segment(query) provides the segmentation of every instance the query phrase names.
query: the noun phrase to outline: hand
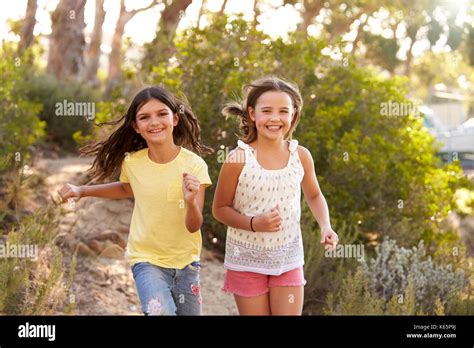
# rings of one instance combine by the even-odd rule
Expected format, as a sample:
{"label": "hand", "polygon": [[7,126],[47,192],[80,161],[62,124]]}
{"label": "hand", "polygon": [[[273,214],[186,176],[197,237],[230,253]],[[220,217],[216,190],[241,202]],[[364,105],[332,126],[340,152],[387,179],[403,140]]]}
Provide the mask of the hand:
{"label": "hand", "polygon": [[182,186],[185,203],[192,204],[196,203],[196,199],[199,191],[200,183],[199,179],[197,177],[187,173],[183,173],[183,177]]}
{"label": "hand", "polygon": [[329,248],[329,250],[331,250],[335,249],[338,243],[339,239],[337,233],[333,231],[331,227],[325,227],[327,228],[322,228],[321,233],[321,239],[319,243],[324,244],[325,248]]}
{"label": "hand", "polygon": [[83,195],[83,191],[82,186],[77,186],[70,184],[65,184],[58,192],[62,200],[62,204],[68,202],[71,198],[74,202],[78,202],[82,196]]}
{"label": "hand", "polygon": [[258,232],[277,232],[281,231],[281,223],[282,223],[280,215],[278,203],[275,207],[268,212],[254,217],[252,223],[254,230]]}

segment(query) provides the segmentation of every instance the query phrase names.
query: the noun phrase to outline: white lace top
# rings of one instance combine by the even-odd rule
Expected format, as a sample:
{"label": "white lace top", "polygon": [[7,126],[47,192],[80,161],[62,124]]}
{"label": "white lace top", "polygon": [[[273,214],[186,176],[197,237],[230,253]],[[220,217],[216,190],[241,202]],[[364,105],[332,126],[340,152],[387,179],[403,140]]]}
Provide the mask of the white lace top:
{"label": "white lace top", "polygon": [[256,232],[228,227],[226,242],[225,260],[224,264],[225,268],[238,271],[245,271],[273,275],[278,275],[304,265],[304,257],[300,224],[301,206],[301,182],[304,175],[304,170],[297,151],[298,141],[292,140],[289,145],[290,155],[287,167],[277,170],[268,170],[261,167],[256,158],[252,147],[239,140],[237,145],[245,151],[245,163],[240,175],[233,202],[233,208],[245,216],[255,216],[269,211],[279,204],[279,209],[282,220],[282,229],[278,232]]}

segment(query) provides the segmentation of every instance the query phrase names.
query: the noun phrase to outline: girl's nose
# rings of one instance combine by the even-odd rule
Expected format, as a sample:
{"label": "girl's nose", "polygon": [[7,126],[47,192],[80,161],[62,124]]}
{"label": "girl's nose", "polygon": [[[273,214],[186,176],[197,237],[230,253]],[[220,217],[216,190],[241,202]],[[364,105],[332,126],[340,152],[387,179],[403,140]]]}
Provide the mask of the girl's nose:
{"label": "girl's nose", "polygon": [[159,125],[160,122],[159,121],[158,117],[154,116],[152,116],[151,119],[151,125]]}

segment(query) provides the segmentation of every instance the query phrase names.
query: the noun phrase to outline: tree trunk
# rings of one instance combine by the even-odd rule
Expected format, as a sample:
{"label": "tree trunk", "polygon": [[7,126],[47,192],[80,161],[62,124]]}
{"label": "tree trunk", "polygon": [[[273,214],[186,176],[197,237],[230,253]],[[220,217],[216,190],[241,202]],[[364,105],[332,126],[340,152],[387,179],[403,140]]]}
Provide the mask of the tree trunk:
{"label": "tree trunk", "polygon": [[253,13],[253,27],[255,30],[258,24],[259,24],[258,17],[260,15],[260,11],[258,5],[258,0],[254,0]]}
{"label": "tree trunk", "polygon": [[198,18],[196,27],[199,29],[201,20],[204,13],[207,0],[202,0],[202,3],[198,14]]}
{"label": "tree trunk", "polygon": [[125,0],[121,0],[119,17],[116,23],[114,34],[112,39],[111,50],[109,56],[108,79],[106,91],[106,95],[109,95],[112,90],[119,82],[121,78],[122,42],[125,26],[137,13],[148,10],[157,4],[157,0],[153,0],[148,6],[130,11],[127,11],[125,5]]}
{"label": "tree trunk", "polygon": [[151,43],[146,45],[146,52],[142,60],[142,66],[145,71],[149,71],[154,64],[165,61],[174,55],[176,49],[173,42],[176,31],[177,28],[184,12],[193,0],[176,0],[166,6],[162,13],[155,36]]}
{"label": "tree trunk", "polygon": [[357,48],[357,45],[360,39],[362,31],[364,26],[367,22],[369,17],[369,15],[367,15],[364,20],[360,20],[360,21],[359,25],[357,29],[357,33],[355,38],[352,44],[351,55],[354,56],[356,52]]}
{"label": "tree trunk", "polygon": [[222,4],[219,13],[218,11],[219,16],[222,16],[224,14],[227,3],[227,0],[224,0]]}
{"label": "tree trunk", "polygon": [[340,36],[348,32],[349,32],[350,28],[355,21],[359,19],[359,21],[362,16],[366,15],[364,23],[365,24],[369,18],[377,8],[377,6],[373,4],[369,4],[367,7],[360,9],[358,13],[352,17],[351,17],[339,22],[330,33],[330,41],[337,39]]}
{"label": "tree trunk", "polygon": [[84,79],[86,81],[92,82],[94,85],[97,84],[97,73],[99,65],[99,61],[101,53],[102,33],[102,27],[105,19],[104,0],[96,0],[95,13],[95,18],[93,31],[91,36],[91,40],[90,44],[86,53],[86,58],[87,64]]}
{"label": "tree trunk", "polygon": [[59,4],[51,16],[52,26],[52,32],[50,38],[47,72],[54,74],[57,78],[77,78],[84,67],[84,55],[85,43],[84,30],[85,26],[84,17],[84,7],[87,0],[60,0]]}
{"label": "tree trunk", "polygon": [[306,36],[307,34],[307,28],[311,25],[313,21],[319,14],[324,5],[324,1],[322,0],[316,0],[312,1],[306,0],[304,2],[304,6],[302,14],[302,17],[303,21],[298,25],[297,30],[304,32]]}
{"label": "tree trunk", "polygon": [[117,21],[111,44],[111,51],[109,57],[108,78],[109,82],[116,80],[120,74],[121,70],[121,54],[122,40],[126,23],[130,20],[125,9],[125,1],[123,0],[121,2],[121,8],[119,17]]}
{"label": "tree trunk", "polygon": [[407,26],[407,37],[409,37],[411,41],[409,48],[407,52],[407,58],[405,62],[405,73],[408,77],[411,71],[411,65],[413,56],[412,53],[413,47],[416,41],[418,32],[420,28],[418,25]]}
{"label": "tree trunk", "polygon": [[412,39],[411,40],[410,46],[407,52],[407,58],[405,62],[405,75],[408,76],[409,76],[411,71],[412,55],[412,51],[415,41],[416,40]]}
{"label": "tree trunk", "polygon": [[190,4],[191,4],[192,0],[174,0],[171,5],[166,6],[161,15],[160,24],[160,30],[164,34],[169,37],[174,37],[176,30],[181,18],[181,13],[185,13],[184,12]]}
{"label": "tree trunk", "polygon": [[20,39],[19,48],[20,52],[23,51],[31,45],[33,41],[33,37],[34,29],[36,22],[35,18],[37,10],[37,0],[28,0],[26,12],[20,35]]}

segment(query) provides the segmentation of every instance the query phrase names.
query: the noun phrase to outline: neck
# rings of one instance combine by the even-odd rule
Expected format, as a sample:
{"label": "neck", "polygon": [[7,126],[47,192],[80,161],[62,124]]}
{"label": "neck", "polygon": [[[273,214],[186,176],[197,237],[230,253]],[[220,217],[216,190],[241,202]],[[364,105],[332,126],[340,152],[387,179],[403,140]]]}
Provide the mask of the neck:
{"label": "neck", "polygon": [[148,152],[150,159],[154,162],[164,164],[162,163],[167,163],[173,160],[178,154],[180,150],[180,146],[175,145],[173,142],[160,144],[148,144]]}
{"label": "neck", "polygon": [[286,142],[283,138],[275,140],[269,140],[265,138],[261,137],[258,137],[256,141],[257,147],[261,150],[265,151],[266,150],[273,150],[273,151],[277,150],[286,149]]}

